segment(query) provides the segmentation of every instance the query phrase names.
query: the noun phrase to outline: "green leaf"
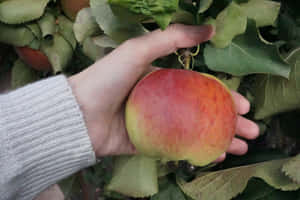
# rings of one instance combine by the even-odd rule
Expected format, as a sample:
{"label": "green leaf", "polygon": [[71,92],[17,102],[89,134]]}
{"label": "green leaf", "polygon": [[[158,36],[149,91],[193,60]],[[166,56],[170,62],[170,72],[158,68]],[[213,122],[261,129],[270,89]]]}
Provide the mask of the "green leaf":
{"label": "green leaf", "polygon": [[37,39],[41,39],[42,38],[42,34],[41,30],[38,25],[39,24],[33,23],[30,23],[26,24],[26,26],[30,31],[31,29],[31,31]]}
{"label": "green leaf", "polygon": [[55,16],[50,13],[51,12],[47,12],[36,22],[38,23],[42,33],[42,37],[44,37],[44,38],[50,35],[52,36],[56,31],[56,22]]}
{"label": "green leaf", "polygon": [[238,5],[234,2],[233,2],[227,7],[217,16],[215,24],[216,33],[211,40],[215,47],[220,48],[224,48],[228,46],[231,42],[234,37],[245,32],[247,24],[247,18],[243,11],[242,10],[239,5]]}
{"label": "green leaf", "polygon": [[76,174],[64,179],[58,183],[60,187],[60,188],[64,194],[65,199],[67,199],[71,197],[74,193],[78,195],[79,195],[81,188],[78,178],[78,177]]}
{"label": "green leaf", "polygon": [[229,78],[220,75],[216,77],[218,77],[218,79],[219,79],[231,90],[237,91],[240,85],[241,81],[241,77],[237,77],[233,76]]}
{"label": "green leaf", "polygon": [[169,174],[175,170],[173,169],[172,169],[165,163],[159,162],[158,165],[158,170],[157,174],[158,172],[158,177],[160,178],[165,176]]}
{"label": "green leaf", "polygon": [[296,182],[300,184],[300,169],[299,171],[300,163],[300,154],[297,155],[297,156],[291,159],[286,163],[284,165],[282,169],[283,172],[289,177]]}
{"label": "green leaf", "polygon": [[212,5],[213,1],[214,0],[200,0],[199,5],[198,13],[203,13]]}
{"label": "green leaf", "polygon": [[27,45],[27,47],[37,50],[39,50],[41,45],[41,40],[37,39],[34,39],[31,43]]}
{"label": "green leaf", "polygon": [[78,45],[76,49],[73,53],[72,59],[71,60],[67,67],[66,67],[63,72],[66,76],[70,76],[79,73],[90,66],[95,62],[92,60],[83,53],[82,47]]}
{"label": "green leaf", "polygon": [[104,32],[107,35],[117,42],[120,43],[126,40],[143,34],[146,32],[142,25],[139,23],[128,21],[126,19],[115,16],[111,8],[107,2],[107,0],[90,0],[91,10],[92,8],[92,13],[100,27]]}
{"label": "green leaf", "polygon": [[172,21],[173,15],[169,14],[156,14],[158,15],[154,15],[153,18],[160,27],[162,29],[166,29],[167,27],[170,23]]}
{"label": "green leaf", "polygon": [[53,68],[55,74],[56,73],[61,72],[67,65],[71,59],[73,54],[73,50],[72,47],[69,42],[66,41],[61,35],[56,33],[57,34],[53,35],[53,39],[51,40],[45,40],[42,42],[41,49],[43,53],[47,56]]}
{"label": "green leaf", "polygon": [[143,15],[151,18],[155,20],[162,29],[165,29],[171,21],[173,13],[175,13],[176,12],[178,8],[179,0],[167,0],[169,1],[163,0],[108,0],[109,3],[114,6],[119,6],[125,8],[134,13],[139,15]]}
{"label": "green leaf", "polygon": [[156,194],[151,197],[150,200],[186,200],[186,199],[183,193],[179,187],[175,184],[173,182],[169,181],[165,178],[166,179],[162,179],[159,184],[159,193]]}
{"label": "green leaf", "polygon": [[247,186],[243,193],[235,198],[233,199],[236,200],[283,200],[281,199],[288,200],[294,200],[297,196],[297,192],[292,191],[286,192],[278,190],[272,187],[267,184],[262,180],[260,179],[254,178],[249,181]]}
{"label": "green leaf", "polygon": [[105,49],[103,47],[99,46],[95,43],[94,38],[90,37],[89,37],[85,39],[83,43],[83,53],[87,56],[94,61],[95,61],[101,58],[105,55]]}
{"label": "green leaf", "polygon": [[236,37],[234,41],[225,49],[217,49],[210,45],[207,45],[204,50],[204,55],[205,61],[209,69],[216,71],[225,72],[236,76],[240,76],[257,73],[262,73],[278,75],[288,78],[290,71],[290,66],[282,62],[282,61],[278,55],[277,48],[276,46],[267,45],[261,42],[257,33],[255,24],[253,21],[249,21],[246,33],[240,36]]}
{"label": "green leaf", "polygon": [[73,28],[75,36],[78,42],[81,43],[88,37],[97,35],[101,33],[101,30],[98,25],[95,19],[92,15],[92,13],[91,8],[84,8],[78,13]]}
{"label": "green leaf", "polygon": [[261,148],[255,145],[254,144],[253,148],[249,147],[249,150],[246,155],[242,156],[243,157],[237,156],[230,156],[229,154],[228,159],[227,159],[220,165],[222,165],[222,169],[237,167],[245,165],[247,165],[264,162],[275,160],[288,158],[286,154],[277,149],[271,149]]}
{"label": "green leaf", "polygon": [[39,79],[39,76],[37,72],[25,64],[20,60],[17,60],[14,64],[13,69],[12,67],[12,72],[11,85],[13,89],[15,89],[23,86],[27,84],[35,81]]}
{"label": "green leaf", "polygon": [[109,37],[105,35],[99,35],[101,36],[97,36],[93,38],[94,41],[96,45],[101,46],[99,47],[110,48],[115,48],[119,45]]}
{"label": "green leaf", "polygon": [[30,44],[35,38],[35,37],[31,30],[23,26],[15,26],[7,25],[0,23],[0,42],[7,44],[9,44],[15,46],[25,46]]}
{"label": "green leaf", "polygon": [[190,25],[195,25],[196,23],[196,22],[195,18],[193,14],[189,12],[179,8],[172,16],[172,23],[178,23]]}
{"label": "green leaf", "polygon": [[276,160],[250,165],[222,170],[213,172],[203,173],[198,177],[190,182],[186,182],[180,179],[178,182],[181,188],[187,195],[196,200],[200,199],[211,200],[229,200],[236,196],[244,190],[250,178],[255,177],[263,179],[267,183],[271,186],[277,189],[285,191],[292,191],[296,190],[300,188],[300,184],[296,184],[288,177],[284,175],[281,171],[282,167],[289,159],[284,159],[280,160]]}
{"label": "green leaf", "polygon": [[145,197],[150,196],[158,192],[158,180],[157,171],[156,160],[147,157],[136,155],[138,156],[125,156],[117,158],[114,171],[112,180],[107,187],[107,189],[118,192],[125,195],[133,197]]}
{"label": "green leaf", "polygon": [[245,12],[248,18],[255,20],[256,22],[257,27],[259,27],[271,25],[275,25],[276,20],[278,16],[280,9],[280,3],[268,0],[251,0],[246,3],[239,4],[242,9],[244,13]]}
{"label": "green leaf", "polygon": [[44,10],[46,6],[50,0],[8,0],[10,1],[5,1],[1,3],[0,4],[0,21],[1,21],[8,24],[19,24],[37,19],[43,15],[44,11]]}
{"label": "green leaf", "polygon": [[69,20],[69,19],[61,15],[57,17],[58,23],[58,33],[59,33],[63,36],[65,40],[69,42],[73,49],[73,51],[76,47],[77,42],[73,31],[73,22]]}
{"label": "green leaf", "polygon": [[256,82],[256,86],[254,90],[255,97],[255,119],[261,119],[280,113],[300,108],[300,59],[300,48],[292,51],[285,58],[286,62],[290,63],[292,67],[292,70],[288,80],[280,77],[268,75],[269,76],[261,75],[257,76]]}

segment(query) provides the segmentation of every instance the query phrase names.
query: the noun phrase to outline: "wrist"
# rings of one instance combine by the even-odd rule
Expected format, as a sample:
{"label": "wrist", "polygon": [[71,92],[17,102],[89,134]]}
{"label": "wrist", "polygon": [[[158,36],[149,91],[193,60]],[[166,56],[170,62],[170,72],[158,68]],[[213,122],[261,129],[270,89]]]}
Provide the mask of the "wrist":
{"label": "wrist", "polygon": [[83,88],[82,79],[79,75],[76,75],[69,77],[68,80],[70,86],[76,99],[82,113],[84,121],[88,131],[88,135],[90,139],[93,149],[97,157],[99,157],[99,146],[101,146],[101,141],[103,141],[102,137],[101,139],[101,134],[98,134],[98,129],[96,125],[94,125],[94,120],[91,119],[93,114],[88,110],[91,110],[89,103],[89,95],[88,95],[86,90]]}

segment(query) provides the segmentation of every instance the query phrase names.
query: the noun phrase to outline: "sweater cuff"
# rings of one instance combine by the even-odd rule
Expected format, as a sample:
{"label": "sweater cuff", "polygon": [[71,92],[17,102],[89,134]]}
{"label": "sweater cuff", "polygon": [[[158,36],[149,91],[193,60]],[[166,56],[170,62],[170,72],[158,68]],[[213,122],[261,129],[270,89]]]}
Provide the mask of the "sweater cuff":
{"label": "sweater cuff", "polygon": [[0,118],[3,123],[4,130],[7,134],[8,147],[11,151],[20,173],[16,174],[15,178],[20,180],[17,193],[19,198],[15,199],[30,199],[49,186],[81,169],[95,164],[95,155],[92,146],[82,114],[66,78],[62,75],[37,82],[0,97],[1,114]]}

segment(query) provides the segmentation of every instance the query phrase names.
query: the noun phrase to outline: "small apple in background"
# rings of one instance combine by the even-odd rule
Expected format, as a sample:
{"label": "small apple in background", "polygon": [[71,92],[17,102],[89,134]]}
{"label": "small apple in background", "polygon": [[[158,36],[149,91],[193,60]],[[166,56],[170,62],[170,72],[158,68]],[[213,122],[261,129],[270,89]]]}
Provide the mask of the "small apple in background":
{"label": "small apple in background", "polygon": [[51,64],[49,61],[47,56],[40,51],[39,50],[35,50],[31,48],[27,47],[15,47],[16,51],[19,56],[21,60],[29,66],[39,71],[50,71],[52,68]]}
{"label": "small apple in background", "polygon": [[89,7],[89,0],[61,0],[61,3],[62,9],[66,15],[67,16],[72,20],[74,21],[76,18],[77,13],[82,9],[88,7]]}
{"label": "small apple in background", "polygon": [[126,126],[131,142],[134,144],[138,152],[148,156],[159,158],[163,161],[178,160],[188,160],[192,165],[202,166],[206,165],[217,159],[229,146],[235,134],[237,115],[233,99],[229,90],[224,84],[213,76],[192,71],[175,69],[164,69],[153,72],[148,75],[137,84],[131,93],[127,102],[125,114]]}

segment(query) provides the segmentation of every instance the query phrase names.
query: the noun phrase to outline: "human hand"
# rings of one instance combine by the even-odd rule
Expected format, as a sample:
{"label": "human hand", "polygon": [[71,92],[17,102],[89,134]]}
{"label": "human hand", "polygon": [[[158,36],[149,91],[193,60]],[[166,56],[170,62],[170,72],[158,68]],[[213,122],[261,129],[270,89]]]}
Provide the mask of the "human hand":
{"label": "human hand", "polygon": [[[77,75],[70,77],[69,81],[75,95],[79,103],[84,116],[93,147],[98,157],[111,155],[130,154],[135,153],[135,148],[130,142],[126,131],[124,118],[125,102],[131,90],[140,78],[149,72],[158,69],[151,64],[154,60],[172,53],[181,48],[186,48],[195,46],[210,39],[214,33],[212,26],[189,26],[176,24],[171,26],[165,31],[158,30],[137,38],[126,41],[108,55]],[[252,139],[258,136],[258,125],[240,116],[238,116],[236,134],[247,139]],[[246,142],[238,138],[234,138],[227,152],[232,154],[241,155],[247,152],[248,147]],[[250,105],[246,99],[237,93],[233,92],[233,96],[236,103],[237,110],[240,115],[248,112]],[[225,153],[216,161],[221,161],[225,159]]]}

